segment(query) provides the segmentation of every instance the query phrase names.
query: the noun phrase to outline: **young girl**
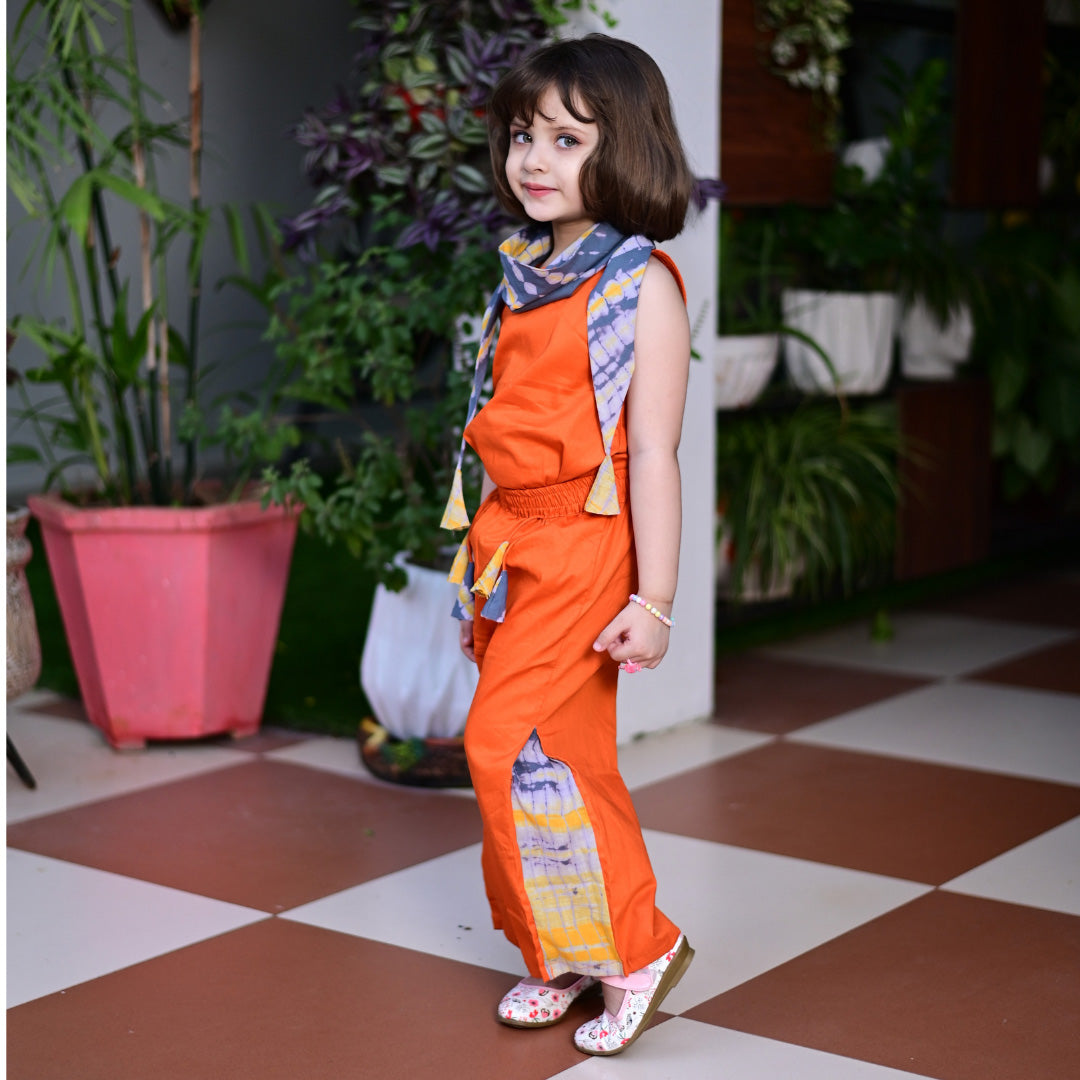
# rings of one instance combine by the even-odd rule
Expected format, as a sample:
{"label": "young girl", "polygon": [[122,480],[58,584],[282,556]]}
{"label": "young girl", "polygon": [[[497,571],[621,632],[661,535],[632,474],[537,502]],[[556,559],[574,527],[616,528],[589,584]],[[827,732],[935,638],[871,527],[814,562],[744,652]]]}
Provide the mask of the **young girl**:
{"label": "young girl", "polygon": [[[616,673],[657,667],[668,649],[682,519],[677,456],[689,367],[689,329],[681,280],[672,262],[652,246],[680,232],[693,183],[671,114],[666,84],[654,62],[638,47],[598,34],[541,48],[503,78],[490,101],[490,144],[497,193],[504,206],[532,223],[499,247],[505,275],[486,312],[465,437],[485,465],[483,499],[455,561],[462,648],[481,670],[465,733],[467,757],[484,824],[482,865],[495,926],[520,948],[529,974],[498,1003],[498,1020],[516,1027],[544,1027],[562,1020],[574,999],[601,983],[605,1010],[573,1036],[578,1049],[590,1054],[618,1054],[638,1037],[694,955],[682,933],[655,907],[655,882],[632,802],[616,766]],[[459,465],[443,525],[467,526]],[[477,409],[497,329],[492,398]]]}

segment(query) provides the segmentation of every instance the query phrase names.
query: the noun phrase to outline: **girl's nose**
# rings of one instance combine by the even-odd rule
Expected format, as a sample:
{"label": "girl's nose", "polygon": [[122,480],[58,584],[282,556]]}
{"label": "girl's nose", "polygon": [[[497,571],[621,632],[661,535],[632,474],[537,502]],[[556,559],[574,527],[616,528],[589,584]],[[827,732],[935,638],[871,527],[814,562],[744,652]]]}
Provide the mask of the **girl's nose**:
{"label": "girl's nose", "polygon": [[528,145],[524,157],[523,163],[525,170],[529,172],[546,171],[546,157],[542,149],[538,144],[534,142]]}

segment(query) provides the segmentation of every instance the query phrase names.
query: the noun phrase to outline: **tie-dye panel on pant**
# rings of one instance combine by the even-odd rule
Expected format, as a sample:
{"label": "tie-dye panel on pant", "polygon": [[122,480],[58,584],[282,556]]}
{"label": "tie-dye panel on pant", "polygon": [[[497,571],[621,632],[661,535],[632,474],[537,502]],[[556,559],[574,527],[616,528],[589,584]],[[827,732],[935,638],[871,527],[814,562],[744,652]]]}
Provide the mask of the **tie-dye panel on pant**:
{"label": "tie-dye panel on pant", "polygon": [[622,975],[622,966],[615,945],[596,840],[585,804],[567,764],[546,757],[535,729],[517,759],[512,770],[511,799],[525,886],[540,943],[552,978],[569,971],[596,976]]}

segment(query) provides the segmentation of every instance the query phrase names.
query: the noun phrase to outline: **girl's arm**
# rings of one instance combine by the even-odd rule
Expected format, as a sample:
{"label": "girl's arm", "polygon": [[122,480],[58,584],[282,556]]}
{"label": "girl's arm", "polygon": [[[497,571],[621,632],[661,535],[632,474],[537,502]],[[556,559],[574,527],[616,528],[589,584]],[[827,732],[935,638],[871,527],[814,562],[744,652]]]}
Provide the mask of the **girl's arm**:
{"label": "girl's arm", "polygon": [[[639,296],[635,336],[635,368],[627,398],[630,501],[638,571],[638,595],[670,616],[677,581],[681,525],[681,484],[677,453],[681,435],[690,361],[690,331],[685,304],[675,278],[659,260],[649,261]],[[594,650],[607,651],[615,661],[633,660],[644,667],[657,667],[667,650],[670,631],[660,620],[633,602],[629,604],[610,622],[594,644]]]}

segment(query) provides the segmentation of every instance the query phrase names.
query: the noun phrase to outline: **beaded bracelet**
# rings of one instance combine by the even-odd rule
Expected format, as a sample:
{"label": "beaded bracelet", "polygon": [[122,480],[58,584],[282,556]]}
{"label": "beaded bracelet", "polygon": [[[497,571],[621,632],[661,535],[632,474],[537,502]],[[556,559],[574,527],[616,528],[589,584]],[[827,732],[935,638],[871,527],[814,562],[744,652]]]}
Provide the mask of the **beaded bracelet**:
{"label": "beaded bracelet", "polygon": [[636,594],[630,594],[629,600],[639,605],[659,620],[670,629],[674,627],[674,622],[667,616],[662,613],[659,609]]}

